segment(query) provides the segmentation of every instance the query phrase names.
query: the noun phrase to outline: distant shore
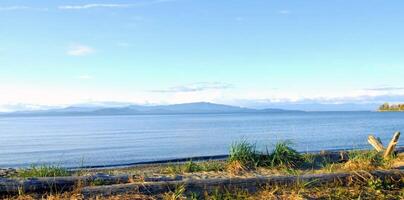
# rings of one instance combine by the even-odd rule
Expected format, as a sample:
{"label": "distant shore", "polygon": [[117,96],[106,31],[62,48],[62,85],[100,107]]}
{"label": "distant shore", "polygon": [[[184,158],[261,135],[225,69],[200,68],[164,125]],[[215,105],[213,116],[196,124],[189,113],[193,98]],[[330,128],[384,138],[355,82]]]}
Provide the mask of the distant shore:
{"label": "distant shore", "polygon": [[378,111],[381,112],[404,112],[404,104],[393,104],[385,103],[379,107]]}

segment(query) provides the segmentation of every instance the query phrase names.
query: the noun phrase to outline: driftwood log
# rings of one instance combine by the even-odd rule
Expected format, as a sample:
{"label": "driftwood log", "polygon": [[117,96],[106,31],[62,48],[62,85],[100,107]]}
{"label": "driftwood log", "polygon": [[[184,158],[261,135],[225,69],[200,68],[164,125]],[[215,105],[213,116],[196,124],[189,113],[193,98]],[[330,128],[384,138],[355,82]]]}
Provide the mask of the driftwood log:
{"label": "driftwood log", "polygon": [[377,152],[381,152],[385,150],[382,144],[375,136],[371,135],[369,135],[368,139],[368,143],[372,145],[376,150]]}
{"label": "driftwood log", "polygon": [[94,184],[116,184],[129,183],[132,178],[128,175],[112,176],[104,174],[98,174],[93,176],[78,176],[60,177],[38,178],[20,179],[16,179],[0,178],[0,196],[2,195],[17,194],[22,192],[25,193],[39,193],[56,192],[60,192],[71,191],[77,187],[88,186]]}
{"label": "driftwood log", "polygon": [[337,183],[341,185],[346,185],[352,182],[352,180],[367,181],[363,178],[374,178],[399,180],[404,176],[404,172],[399,170],[393,170],[383,171],[377,171],[369,172],[322,174],[295,176],[275,176],[246,178],[232,178],[212,179],[192,180],[165,182],[143,183],[134,183],[92,187],[86,187],[81,190],[84,197],[106,196],[135,193],[136,194],[140,194],[155,195],[173,191],[179,186],[184,186],[187,192],[201,193],[206,192],[212,192],[223,189],[228,191],[234,189],[242,189],[247,191],[253,193],[260,189],[273,185],[292,185],[300,182],[305,183],[310,183],[307,187]]}

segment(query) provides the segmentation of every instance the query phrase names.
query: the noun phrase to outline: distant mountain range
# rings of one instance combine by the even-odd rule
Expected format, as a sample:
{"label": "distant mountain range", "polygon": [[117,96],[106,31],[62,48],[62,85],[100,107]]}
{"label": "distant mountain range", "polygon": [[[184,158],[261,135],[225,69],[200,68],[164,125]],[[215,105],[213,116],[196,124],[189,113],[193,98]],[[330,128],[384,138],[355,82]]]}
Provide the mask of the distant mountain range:
{"label": "distant mountain range", "polygon": [[89,106],[81,105],[83,106],[74,106],[58,109],[41,110],[31,111],[21,111],[9,113],[1,113],[0,116],[86,116],[109,115],[135,115],[158,114],[198,114],[243,113],[267,113],[290,112],[301,112],[303,111],[276,109],[255,109],[211,103],[203,102],[199,102],[195,103],[191,103],[167,105],[150,106],[136,105],[128,105],[120,107]]}

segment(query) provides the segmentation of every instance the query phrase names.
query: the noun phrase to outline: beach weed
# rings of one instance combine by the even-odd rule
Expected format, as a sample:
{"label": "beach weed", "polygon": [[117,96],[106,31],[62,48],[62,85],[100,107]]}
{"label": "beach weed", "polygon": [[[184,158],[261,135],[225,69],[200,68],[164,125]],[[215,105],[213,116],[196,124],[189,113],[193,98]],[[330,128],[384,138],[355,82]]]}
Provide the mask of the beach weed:
{"label": "beach weed", "polygon": [[377,169],[385,167],[388,165],[388,162],[384,160],[382,156],[376,151],[366,151],[354,150],[348,152],[348,156],[349,160],[344,164],[343,168],[346,170],[352,171],[363,170],[368,171]]}
{"label": "beach weed", "polygon": [[233,143],[230,148],[230,152],[228,161],[230,162],[228,163],[234,163],[236,162],[246,169],[253,169],[257,166],[259,162],[256,150],[256,148],[255,144],[251,144],[244,140],[244,141]]}
{"label": "beach weed", "polygon": [[274,167],[280,167],[295,168],[299,166],[303,161],[303,159],[301,155],[294,149],[289,146],[292,144],[290,141],[281,141],[276,144],[274,149],[270,155],[269,156],[269,166]]}
{"label": "beach weed", "polygon": [[184,195],[184,194],[186,190],[185,185],[181,184],[182,185],[177,185],[174,191],[169,192],[164,194],[163,199],[166,200],[182,200],[187,198]]}
{"label": "beach weed", "polygon": [[180,165],[176,164],[170,164],[165,168],[164,172],[170,174],[178,174],[182,173],[182,170]]}
{"label": "beach weed", "polygon": [[199,164],[202,167],[203,171],[210,172],[208,171],[220,172],[218,171],[223,171],[225,168],[225,164],[224,162],[216,161],[209,161],[207,162],[203,162]]}
{"label": "beach weed", "polygon": [[18,170],[18,176],[23,178],[40,177],[57,177],[68,176],[70,175],[69,171],[65,168],[59,166],[53,165],[44,165],[38,166],[32,165],[31,167],[24,169]]}
{"label": "beach weed", "polygon": [[199,165],[191,160],[187,162],[186,162],[183,169],[183,172],[187,173],[191,173],[196,172],[203,171],[203,167]]}

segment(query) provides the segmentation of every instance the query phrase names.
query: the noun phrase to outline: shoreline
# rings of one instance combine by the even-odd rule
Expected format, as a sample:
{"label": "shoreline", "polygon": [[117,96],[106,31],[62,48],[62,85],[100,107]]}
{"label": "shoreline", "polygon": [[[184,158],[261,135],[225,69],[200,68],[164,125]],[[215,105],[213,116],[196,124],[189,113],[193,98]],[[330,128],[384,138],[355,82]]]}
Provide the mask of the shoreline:
{"label": "shoreline", "polygon": [[[151,166],[158,165],[162,165],[179,164],[184,163],[190,161],[196,162],[213,161],[222,161],[226,160],[229,156],[228,154],[223,154],[221,155],[195,156],[189,157],[176,158],[151,161],[144,161],[128,163],[119,164],[101,165],[88,165],[73,167],[63,167],[66,169],[73,172],[81,170],[98,170],[119,169],[123,169],[135,167]],[[318,150],[312,151],[298,151],[298,153],[303,154],[336,154],[342,152],[355,150],[364,151],[372,150],[372,148],[362,149],[348,148],[343,149]],[[0,170],[13,169],[13,170],[24,169],[28,167],[1,167],[0,165]],[[404,153],[404,145],[398,145],[396,148],[396,152],[400,153]],[[40,166],[44,164],[33,164],[29,166]],[[49,163],[45,164],[49,166]],[[64,166],[59,166],[62,167]]]}
{"label": "shoreline", "polygon": [[[227,154],[225,155],[200,156],[179,158],[173,159],[168,159],[153,161],[148,161],[129,163],[123,164],[101,165],[88,166],[74,167],[68,167],[67,169],[74,171],[82,169],[90,169],[88,170],[95,169],[93,170],[102,169],[122,169],[140,166],[154,165],[163,164],[177,164],[184,163],[188,161],[200,162],[207,161],[220,161],[225,160],[230,156]],[[345,148],[347,149],[318,150],[316,151],[306,151],[302,152],[298,151],[298,153],[303,154],[338,154],[342,152],[354,150],[365,151],[373,150],[371,148],[365,149]],[[396,153],[404,153],[404,145],[400,146],[400,145],[396,147]]]}

